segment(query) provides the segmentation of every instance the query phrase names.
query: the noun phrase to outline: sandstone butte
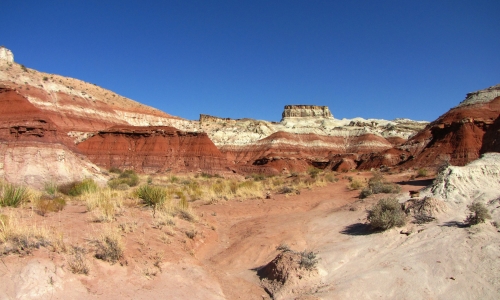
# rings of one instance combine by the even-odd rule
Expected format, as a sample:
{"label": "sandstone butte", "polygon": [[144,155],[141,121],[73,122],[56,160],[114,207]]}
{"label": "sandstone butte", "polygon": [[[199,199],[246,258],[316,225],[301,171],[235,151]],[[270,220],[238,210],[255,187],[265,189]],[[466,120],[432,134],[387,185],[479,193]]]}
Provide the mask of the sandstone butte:
{"label": "sandstone butte", "polygon": [[498,139],[500,102],[500,85],[468,94],[464,101],[431,123],[399,119],[391,121],[372,119],[335,119],[328,107],[309,105],[286,105],[280,122],[245,119],[232,119],[201,115],[199,121],[184,120],[126,98],[90,83],[62,76],[35,71],[14,62],[12,57],[7,53],[0,58],[0,116],[0,145],[2,156],[0,172],[8,181],[38,186],[50,180],[70,181],[92,176],[102,181],[101,168],[120,167],[145,173],[172,172],[199,172],[229,174],[263,173],[268,174],[307,170],[310,166],[338,171],[354,169],[367,169],[385,167],[409,168],[416,167],[436,167],[446,162],[456,165],[463,165],[479,157],[481,153],[500,150]]}

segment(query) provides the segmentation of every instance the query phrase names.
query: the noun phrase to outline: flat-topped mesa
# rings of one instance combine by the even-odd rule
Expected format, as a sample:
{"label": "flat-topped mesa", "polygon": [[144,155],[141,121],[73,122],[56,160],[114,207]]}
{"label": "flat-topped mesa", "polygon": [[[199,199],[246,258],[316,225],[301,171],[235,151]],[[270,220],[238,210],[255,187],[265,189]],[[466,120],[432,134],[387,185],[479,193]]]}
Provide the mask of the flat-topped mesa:
{"label": "flat-topped mesa", "polygon": [[303,105],[286,105],[282,114],[282,121],[289,118],[324,118],[333,119],[333,116],[327,106]]}
{"label": "flat-topped mesa", "polygon": [[0,46],[0,61],[14,62],[14,57],[12,51],[8,49],[3,46]]}
{"label": "flat-topped mesa", "polygon": [[199,121],[201,125],[205,124],[224,123],[229,123],[233,124],[236,123],[237,120],[229,118],[224,118],[208,115],[204,114],[200,114],[200,116]]}

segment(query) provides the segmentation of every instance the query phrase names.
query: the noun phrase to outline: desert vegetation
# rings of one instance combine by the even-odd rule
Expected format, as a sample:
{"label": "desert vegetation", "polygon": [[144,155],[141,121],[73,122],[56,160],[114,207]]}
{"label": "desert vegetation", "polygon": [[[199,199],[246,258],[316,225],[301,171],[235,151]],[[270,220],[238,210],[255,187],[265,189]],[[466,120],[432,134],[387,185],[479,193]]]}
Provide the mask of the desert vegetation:
{"label": "desert vegetation", "polygon": [[397,184],[393,183],[387,181],[381,173],[375,172],[372,177],[368,181],[367,187],[363,188],[359,196],[362,200],[363,199],[373,194],[386,193],[398,193],[402,190]]}
{"label": "desert vegetation", "polygon": [[475,202],[467,206],[469,213],[464,222],[466,224],[470,226],[475,225],[482,223],[484,223],[487,219],[491,219],[491,216],[486,207],[483,203],[479,202]]}
{"label": "desert vegetation", "polygon": [[406,224],[406,215],[402,209],[401,206],[395,198],[385,198],[380,200],[379,200],[377,204],[368,211],[367,219],[372,229],[377,230],[386,230],[395,227],[400,227]]}

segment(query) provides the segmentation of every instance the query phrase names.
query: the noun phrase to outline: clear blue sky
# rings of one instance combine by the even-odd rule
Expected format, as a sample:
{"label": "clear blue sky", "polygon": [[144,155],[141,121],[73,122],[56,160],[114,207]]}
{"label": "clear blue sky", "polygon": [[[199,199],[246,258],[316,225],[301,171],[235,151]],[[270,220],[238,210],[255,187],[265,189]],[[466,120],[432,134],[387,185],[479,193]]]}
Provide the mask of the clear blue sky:
{"label": "clear blue sky", "polygon": [[80,79],[93,83],[135,100],[187,119],[197,119],[200,113],[233,118],[250,118],[279,121],[284,104],[328,105],[336,118],[351,118],[356,117],[393,119],[399,117],[432,121],[465,98],[466,93],[500,83],[500,0],[464,0],[442,1],[435,0],[305,1],[240,0],[224,1],[109,1],[77,0],[45,1],[3,0],[1,6],[0,29],[0,44],[14,51],[15,61],[30,68]]}

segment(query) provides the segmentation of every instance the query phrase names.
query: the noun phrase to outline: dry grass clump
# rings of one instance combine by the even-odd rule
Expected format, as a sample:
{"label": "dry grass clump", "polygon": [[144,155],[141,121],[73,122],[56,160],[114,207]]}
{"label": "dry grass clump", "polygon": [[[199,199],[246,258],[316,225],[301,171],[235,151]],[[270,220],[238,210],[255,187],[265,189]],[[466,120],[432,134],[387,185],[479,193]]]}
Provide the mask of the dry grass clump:
{"label": "dry grass clump", "polygon": [[36,224],[29,224],[20,223],[18,218],[13,214],[7,215],[2,214],[0,217],[0,254],[5,255],[10,253],[29,254],[33,249],[37,249],[41,247],[46,247],[51,245],[51,238],[49,232],[46,228],[37,226]]}
{"label": "dry grass clump", "polygon": [[30,194],[27,188],[23,186],[18,186],[10,183],[0,182],[0,206],[3,207],[8,206],[13,207],[17,207],[24,202],[28,201],[30,197]]}
{"label": "dry grass clump", "polygon": [[228,200],[238,198],[264,198],[264,191],[265,187],[262,181],[259,180],[257,181],[250,179],[243,181],[231,180],[225,179],[219,179],[207,186],[204,194],[209,202],[216,202],[221,199]]}
{"label": "dry grass clump", "polygon": [[399,202],[394,198],[388,198],[379,200],[377,204],[369,210],[367,218],[369,222],[372,229],[379,230],[385,230],[389,229],[393,227],[400,227],[406,225],[406,215],[403,210]]}
{"label": "dry grass clump", "polygon": [[364,185],[365,184],[361,181],[357,179],[352,179],[352,177],[349,178],[350,183],[348,185],[348,189],[353,190],[357,190],[361,189]]}
{"label": "dry grass clump", "polygon": [[53,195],[54,196],[48,195],[43,195],[38,198],[38,199],[34,201],[34,206],[36,210],[37,213],[42,216],[46,216],[48,212],[58,212],[62,210],[66,205],[66,201],[64,198]]}
{"label": "dry grass clump", "polygon": [[92,241],[96,248],[95,257],[102,260],[109,262],[113,264],[115,263],[123,257],[124,247],[122,239],[119,232],[116,230],[110,229],[108,228],[97,238]]}
{"label": "dry grass clump", "polygon": [[100,189],[96,192],[91,194],[87,194],[82,197],[84,201],[88,211],[91,212],[91,220],[94,222],[111,222],[115,220],[117,215],[121,213],[123,209],[123,202],[124,194],[117,191],[114,191],[109,188]]}
{"label": "dry grass clump", "polygon": [[89,179],[85,179],[82,181],[77,181],[64,184],[60,185],[57,189],[62,193],[66,195],[73,196],[79,196],[83,194],[88,194],[97,192],[99,188],[96,182],[92,179],[88,178]]}

